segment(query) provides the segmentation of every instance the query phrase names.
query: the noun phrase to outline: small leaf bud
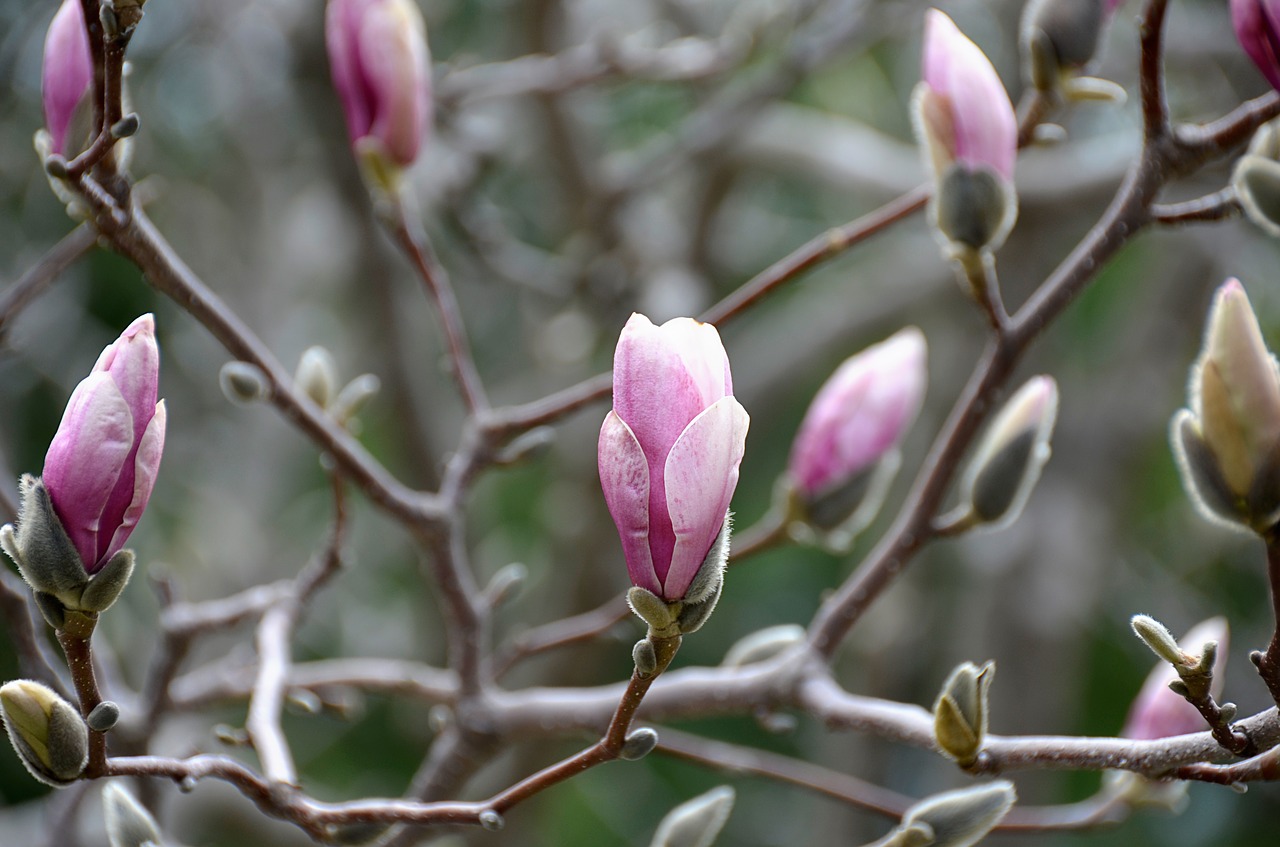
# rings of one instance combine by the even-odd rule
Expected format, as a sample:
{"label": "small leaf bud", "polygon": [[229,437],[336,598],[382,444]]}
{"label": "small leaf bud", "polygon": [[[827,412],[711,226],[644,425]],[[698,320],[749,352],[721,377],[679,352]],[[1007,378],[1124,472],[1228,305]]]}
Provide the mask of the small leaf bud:
{"label": "small leaf bud", "polygon": [[1182,651],[1176,640],[1163,624],[1146,615],[1134,615],[1130,622],[1134,633],[1160,658],[1176,666],[1189,666],[1192,662],[1192,658]]}
{"label": "small leaf bud", "polygon": [[231,402],[241,405],[247,405],[264,400],[269,395],[269,380],[264,372],[257,366],[249,362],[232,361],[223,365],[219,374],[219,384],[224,394]]}
{"label": "small leaf bud", "polygon": [[490,580],[484,591],[484,596],[487,603],[492,609],[504,604],[521,590],[528,576],[528,567],[521,562],[512,562],[499,569]]}
{"label": "small leaf bud", "polygon": [[333,402],[330,412],[341,425],[347,425],[381,389],[381,383],[378,377],[372,374],[363,374],[353,379],[342,388]]}
{"label": "small leaf bud", "polygon": [[638,674],[642,677],[649,677],[657,670],[657,657],[653,642],[648,638],[643,638],[635,644],[632,652],[634,665]]}
{"label": "small leaf bud", "polygon": [[664,817],[649,847],[710,847],[723,827],[733,808],[735,793],[730,786],[720,786],[678,806]]}
{"label": "small leaf bud", "polygon": [[111,847],[159,847],[163,842],[157,823],[150,813],[119,782],[110,782],[103,791],[104,812],[107,834]]}
{"label": "small leaf bud", "polygon": [[77,709],[44,684],[28,680],[17,680],[0,687],[0,714],[11,743],[25,767],[38,780],[55,787],[65,787],[79,778],[88,761],[88,728]]}
{"label": "small leaf bud", "polygon": [[989,688],[994,676],[995,662],[988,662],[980,667],[966,661],[955,668],[946,681],[934,706],[935,738],[941,751],[962,766],[972,765],[982,746],[988,723]]}
{"label": "small leaf bud", "polygon": [[88,727],[95,732],[104,733],[113,729],[118,722],[120,715],[120,707],[114,701],[103,701],[92,709],[86,720]]}
{"label": "small leaf bud", "polygon": [[941,793],[928,798],[911,807],[903,817],[903,828],[927,826],[933,837],[929,843],[934,847],[969,847],[982,839],[1006,816],[1016,800],[1016,791],[1011,782],[1001,780],[988,784]]}
{"label": "small leaf bud", "polygon": [[140,127],[140,117],[135,113],[130,113],[122,118],[110,127],[110,132],[113,137],[119,140],[129,138],[136,134]]}
{"label": "small leaf bud", "polygon": [[620,757],[625,760],[634,761],[644,758],[656,747],[659,737],[656,731],[647,727],[642,727],[631,732],[626,738],[619,753]]}
{"label": "small leaf bud", "polygon": [[496,811],[491,809],[487,809],[479,814],[479,822],[482,828],[490,832],[496,832],[502,830],[505,825],[505,821],[502,815]]}
{"label": "small leaf bud", "polygon": [[311,346],[304,351],[295,372],[294,381],[296,388],[308,397],[321,409],[328,409],[334,398],[337,391],[337,366],[331,353],[322,346]]}

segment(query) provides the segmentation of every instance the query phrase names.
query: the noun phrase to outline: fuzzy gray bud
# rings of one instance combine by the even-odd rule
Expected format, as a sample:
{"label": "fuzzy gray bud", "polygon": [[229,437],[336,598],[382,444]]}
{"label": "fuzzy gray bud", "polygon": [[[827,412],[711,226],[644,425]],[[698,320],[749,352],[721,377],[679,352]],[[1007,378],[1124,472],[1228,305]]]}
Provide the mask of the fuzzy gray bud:
{"label": "fuzzy gray bud", "polygon": [[241,405],[247,405],[261,401],[266,398],[269,392],[269,381],[265,373],[258,367],[252,363],[240,361],[232,361],[223,365],[219,373],[219,385],[224,394],[231,402]]}
{"label": "fuzzy gray bud", "polygon": [[730,786],[720,786],[677,807],[665,816],[659,826],[649,847],[711,847],[731,813],[735,797],[735,791]]}
{"label": "fuzzy gray bud", "polygon": [[903,817],[903,828],[927,828],[932,834],[931,847],[969,847],[982,839],[1006,816],[1016,800],[1016,792],[1013,785],[1006,781],[998,781],[989,784],[941,793],[928,798],[911,807]]}
{"label": "fuzzy gray bud", "polygon": [[980,667],[966,661],[955,668],[946,681],[934,706],[935,738],[940,749],[963,767],[972,764],[981,748],[988,724],[989,689],[994,676],[995,662],[989,662]]}
{"label": "fuzzy gray bud", "polygon": [[147,810],[119,782],[110,782],[103,792],[104,813],[107,833],[111,847],[160,847],[163,843],[157,822]]}
{"label": "fuzzy gray bud", "polygon": [[54,787],[65,787],[79,778],[88,760],[88,729],[77,709],[44,684],[28,680],[17,680],[0,687],[0,713],[10,740],[22,763],[35,778]]}
{"label": "fuzzy gray bud", "polygon": [[619,754],[620,758],[630,761],[634,761],[644,758],[656,747],[659,739],[658,733],[651,728],[643,727],[631,732],[625,739]]}
{"label": "fuzzy gray bud", "polygon": [[295,387],[310,398],[320,409],[328,409],[337,392],[337,366],[331,353],[322,346],[311,346],[303,352],[296,370],[294,378]]}

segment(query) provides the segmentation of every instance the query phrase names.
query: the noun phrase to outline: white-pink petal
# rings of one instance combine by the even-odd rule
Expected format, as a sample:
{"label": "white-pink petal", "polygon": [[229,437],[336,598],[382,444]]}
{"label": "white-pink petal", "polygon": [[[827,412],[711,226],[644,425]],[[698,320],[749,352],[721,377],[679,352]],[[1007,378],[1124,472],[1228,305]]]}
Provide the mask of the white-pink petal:
{"label": "white-pink petal", "polygon": [[601,484],[607,507],[619,531],[630,576],[634,584],[661,596],[661,585],[656,574],[649,545],[649,506],[650,486],[648,462],[634,433],[615,411],[609,411],[602,425],[599,440],[598,465]]}

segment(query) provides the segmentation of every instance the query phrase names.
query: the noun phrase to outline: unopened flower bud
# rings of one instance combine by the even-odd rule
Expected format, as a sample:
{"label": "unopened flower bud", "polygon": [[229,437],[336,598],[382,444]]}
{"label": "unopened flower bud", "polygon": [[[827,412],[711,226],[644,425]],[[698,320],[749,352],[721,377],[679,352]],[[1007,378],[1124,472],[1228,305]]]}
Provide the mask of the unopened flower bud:
{"label": "unopened flower bud", "polygon": [[1165,626],[1155,619],[1145,615],[1135,615],[1131,620],[1131,627],[1135,633],[1159,658],[1174,665],[1185,665],[1191,663],[1191,657],[1181,650],[1177,642]]}
{"label": "unopened flower bud", "polygon": [[1012,783],[1002,780],[987,784],[941,793],[925,799],[908,809],[902,820],[903,828],[927,828],[932,835],[932,841],[924,842],[934,847],[969,847],[982,839],[1005,817],[1016,801],[1016,791]]}
{"label": "unopened flower bud", "polygon": [[158,824],[147,809],[140,804],[133,795],[118,782],[109,783],[103,791],[104,814],[107,834],[111,847],[160,847],[163,843]]}
{"label": "unopened flower bud", "polygon": [[972,764],[982,746],[988,724],[989,689],[994,676],[995,662],[988,662],[980,667],[966,661],[955,668],[946,681],[934,706],[935,738],[940,749],[962,766]]}
{"label": "unopened flower bud", "polygon": [[79,778],[88,761],[88,730],[77,709],[44,684],[28,680],[17,680],[0,687],[0,712],[10,740],[22,763],[35,778],[55,787],[65,787]]}
{"label": "unopened flower bud", "polygon": [[331,353],[322,346],[311,346],[302,353],[294,378],[295,387],[308,397],[322,410],[328,409],[334,398],[337,391],[337,366]]}
{"label": "unopened flower bud", "polygon": [[1058,396],[1056,383],[1050,376],[1037,376],[1025,383],[1002,408],[982,440],[968,466],[962,485],[974,520],[979,523],[1003,527],[1016,520],[1029,496],[1050,453],[1050,439],[1057,414]]}
{"label": "unopened flower bud", "polygon": [[1181,410],[1173,419],[1172,437],[1185,488],[1206,516],[1229,525],[1242,526],[1261,532],[1274,525],[1280,512],[1280,372],[1262,337],[1256,316],[1239,281],[1231,278],[1218,290],[1209,317],[1201,355],[1193,367],[1189,389],[1190,409]]}
{"label": "unopened flower bud", "polygon": [[[1189,675],[1194,683],[1203,684],[1204,689],[1198,693],[1215,697],[1220,696],[1224,681],[1223,673],[1215,673],[1215,657],[1219,650],[1226,652],[1229,638],[1229,629],[1225,617],[1215,617],[1193,627],[1180,642],[1170,645],[1172,638],[1164,627],[1148,618],[1143,621],[1144,628],[1151,629],[1147,621],[1164,634],[1153,636],[1162,648],[1157,651],[1147,636],[1139,632],[1144,641],[1163,659],[1150,673],[1131,707],[1121,736],[1138,739],[1154,739],[1202,731],[1206,728],[1204,718],[1186,699],[1170,689],[1170,683],[1186,681]],[[1139,631],[1139,615],[1133,622],[1134,630]],[[1214,645],[1212,649],[1206,650],[1207,645]]]}
{"label": "unopened flower bud", "polygon": [[735,793],[730,786],[720,786],[678,806],[664,817],[649,847],[710,847],[725,824],[733,808]]}
{"label": "unopened flower bud", "polygon": [[1043,92],[1064,92],[1073,95],[1073,86],[1078,80],[1077,75],[1094,57],[1107,24],[1121,0],[1030,0],[1025,7],[1020,29],[1020,45],[1028,78],[1034,87]]}
{"label": "unopened flower bud", "polygon": [[807,633],[803,627],[793,624],[783,624],[762,629],[745,636],[728,649],[721,663],[723,667],[738,667],[767,660],[804,642]]}
{"label": "unopened flower bud", "polygon": [[630,761],[635,761],[643,758],[655,748],[659,740],[658,732],[646,726],[635,730],[626,736],[621,750],[619,754],[620,758]]}
{"label": "unopened flower bud", "polygon": [[17,525],[0,527],[0,545],[13,559],[36,594],[41,609],[54,627],[61,629],[66,610],[91,613],[103,612],[116,600],[132,573],[133,554],[122,548],[140,518],[151,495],[163,449],[166,417],[164,401],[157,402],[159,357],[151,314],[135,319],[115,343],[105,348],[89,376],[76,387],[46,456],[43,478],[22,477],[21,487],[22,504]]}
{"label": "unopened flower bud", "polygon": [[52,153],[60,154],[64,152],[68,132],[77,108],[89,92],[93,77],[91,53],[80,0],[63,0],[49,27],[44,48],[42,83],[42,95],[46,127],[50,136]]}
{"label": "unopened flower bud", "polygon": [[669,603],[682,603],[689,607],[686,625],[692,626],[698,610],[709,611],[719,593],[729,541],[728,507],[737,482],[750,417],[734,397],[728,359],[715,328],[687,318],[677,318],[658,327],[639,314],[633,315],[620,335],[614,359],[614,407],[602,425],[599,442],[599,472],[606,503],[619,531],[632,584]]}
{"label": "unopened flower bud", "polygon": [[846,530],[850,535],[864,527],[874,516],[897,464],[897,448],[919,411],[927,379],[925,338],[912,326],[846,360],[820,389],[809,408],[794,440],[786,476],[806,522],[820,530]]}
{"label": "unopened flower bud", "polygon": [[1276,89],[1280,89],[1280,37],[1280,4],[1275,0],[1231,0],[1230,7],[1233,26],[1240,44],[1270,84]]}
{"label": "unopened flower bud", "polygon": [[1266,233],[1275,237],[1280,237],[1280,161],[1248,153],[1238,160],[1232,172],[1231,185],[1248,218]]}
{"label": "unopened flower bud", "polygon": [[931,222],[951,251],[994,251],[1003,243],[1017,216],[1017,199],[1013,187],[1013,172],[1017,149],[1017,128],[1012,103],[989,59],[941,12],[935,9],[927,13],[924,42],[923,80],[917,87],[913,102],[916,130],[934,177],[934,192],[930,206]]}
{"label": "unopened flower bud", "polygon": [[353,149],[372,185],[384,189],[395,189],[401,169],[413,165],[430,130],[432,115],[430,59],[422,16],[413,0],[329,0],[326,12],[326,42],[333,81],[344,111]]}

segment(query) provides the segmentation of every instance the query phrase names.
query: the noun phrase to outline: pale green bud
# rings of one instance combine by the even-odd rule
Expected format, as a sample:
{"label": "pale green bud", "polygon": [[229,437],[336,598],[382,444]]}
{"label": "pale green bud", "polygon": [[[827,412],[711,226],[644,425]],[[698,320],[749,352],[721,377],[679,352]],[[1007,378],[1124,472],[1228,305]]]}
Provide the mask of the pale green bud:
{"label": "pale green bud", "polygon": [[727,651],[721,664],[725,667],[737,667],[767,660],[804,642],[807,633],[803,627],[793,624],[784,624],[758,630],[742,638]]}
{"label": "pale green bud", "polygon": [[1131,620],[1131,626],[1136,635],[1160,658],[1176,666],[1182,667],[1194,665],[1194,659],[1179,648],[1177,641],[1163,624],[1146,615],[1135,615]]}
{"label": "pale green bud", "polygon": [[35,778],[55,787],[64,787],[79,779],[88,761],[88,729],[76,708],[43,684],[28,680],[17,680],[0,687],[0,712],[10,740],[21,761]]}
{"label": "pale green bud", "polygon": [[933,836],[932,847],[969,847],[982,839],[1006,816],[1016,800],[1016,791],[1011,783],[1003,780],[984,785],[946,792],[932,796],[911,807],[903,817],[903,828],[927,827]]}
{"label": "pale green bud", "polygon": [[303,352],[294,375],[294,381],[296,388],[306,395],[321,409],[328,409],[337,392],[337,365],[331,353],[323,346],[311,346]]}
{"label": "pale green bud", "polygon": [[941,751],[962,766],[973,764],[981,748],[988,726],[989,689],[995,673],[995,662],[988,662],[980,667],[966,661],[955,668],[946,681],[934,706],[935,738]]}
{"label": "pale green bud", "polygon": [[103,800],[106,829],[111,847],[162,847],[163,843],[157,822],[148,811],[119,782],[110,782],[103,791]]}
{"label": "pale green bud", "polygon": [[219,385],[227,399],[236,404],[247,405],[264,400],[269,394],[269,379],[259,367],[251,363],[242,361],[232,361],[224,364],[219,373]]}
{"label": "pale green bud", "polygon": [[710,847],[728,819],[734,803],[735,793],[730,786],[720,786],[677,807],[665,816],[659,826],[649,847]]}
{"label": "pale green bud", "polygon": [[1012,523],[1020,513],[1050,455],[1050,439],[1056,418],[1058,403],[1058,393],[1055,381],[1049,376],[1037,376],[1025,383],[1001,409],[980,443],[966,470],[962,487],[975,522],[999,528]]}

